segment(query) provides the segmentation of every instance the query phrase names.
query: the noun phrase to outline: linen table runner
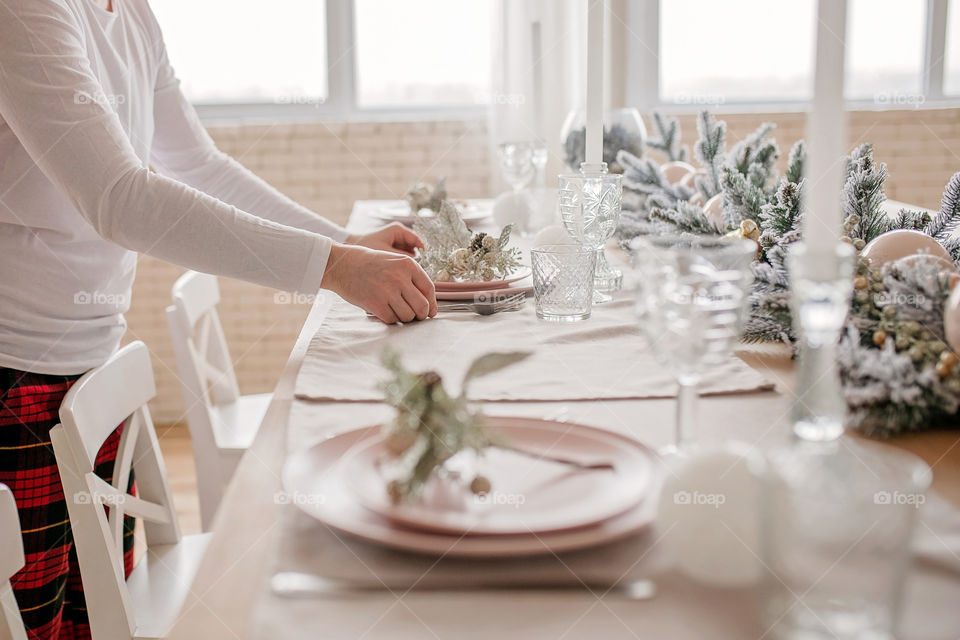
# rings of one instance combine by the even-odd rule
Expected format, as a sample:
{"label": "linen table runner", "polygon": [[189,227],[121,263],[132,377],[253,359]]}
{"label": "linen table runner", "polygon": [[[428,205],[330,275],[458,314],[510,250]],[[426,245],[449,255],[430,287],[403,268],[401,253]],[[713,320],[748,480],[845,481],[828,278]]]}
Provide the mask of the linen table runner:
{"label": "linen table runner", "polygon": [[[522,310],[485,316],[461,312],[440,313],[435,319],[398,326],[386,326],[353,306],[339,301],[309,345],[295,388],[298,399],[348,401],[380,401],[383,397],[377,386],[387,375],[379,363],[381,353],[388,345],[402,352],[403,363],[413,371],[434,370],[441,374],[448,388],[456,392],[463,374],[474,358],[487,352],[528,350],[534,353],[529,359],[471,384],[470,398],[485,401],[549,401],[666,398],[676,396],[676,384],[670,371],[658,362],[640,334],[631,301],[622,293],[619,300],[595,307],[589,321],[567,324],[540,321],[535,317],[533,300],[529,300]],[[710,367],[701,385],[702,394],[731,394],[773,389],[773,383],[732,355],[722,364]]]}

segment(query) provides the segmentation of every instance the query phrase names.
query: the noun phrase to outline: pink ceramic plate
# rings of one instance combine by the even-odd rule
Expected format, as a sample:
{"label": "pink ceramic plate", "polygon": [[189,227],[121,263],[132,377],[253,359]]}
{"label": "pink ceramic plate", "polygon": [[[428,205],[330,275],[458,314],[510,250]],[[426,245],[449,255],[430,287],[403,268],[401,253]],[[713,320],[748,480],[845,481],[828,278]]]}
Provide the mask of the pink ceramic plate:
{"label": "pink ceramic plate", "polygon": [[492,302],[505,297],[519,293],[529,293],[534,291],[530,280],[525,279],[514,283],[510,283],[506,286],[498,289],[488,289],[476,291],[436,291],[436,297],[438,301]]}
{"label": "pink ceramic plate", "polygon": [[[622,515],[606,520],[590,527],[540,535],[454,536],[414,530],[398,526],[359,505],[345,483],[352,481],[343,475],[342,457],[357,443],[379,432],[379,427],[369,427],[340,434],[290,456],[284,468],[283,483],[285,490],[297,499],[292,501],[304,512],[335,530],[393,548],[434,555],[448,555],[452,557],[496,557],[552,554],[600,545],[618,540],[646,529],[654,520],[660,481],[659,472],[647,488],[645,499]],[[566,428],[566,423],[555,423],[558,430]]]}
{"label": "pink ceramic plate", "polygon": [[[391,503],[385,488],[395,469],[378,435],[359,443],[343,463],[343,473],[351,480],[349,487],[362,505],[385,518],[414,529],[457,535],[504,535],[541,534],[586,527],[621,514],[641,502],[654,478],[655,459],[645,447],[636,441],[607,431],[585,426],[524,418],[487,418],[487,426],[511,446],[530,454],[526,455],[499,448],[488,448],[480,458],[466,451],[447,462],[444,477],[432,476],[418,497],[397,505]],[[585,463],[611,463],[614,469],[584,470],[539,457],[552,456]],[[489,494],[479,497],[470,491],[469,484],[477,473],[490,480],[492,487]]]}
{"label": "pink ceramic plate", "polygon": [[514,282],[521,280],[530,276],[532,272],[529,267],[520,267],[516,272],[505,278],[496,280],[486,281],[454,282],[435,282],[435,288],[437,292],[469,291],[467,292],[485,291],[501,289]]}
{"label": "pink ceramic plate", "polygon": [[[415,221],[417,216],[412,212],[409,205],[403,201],[395,204],[382,206],[373,212],[374,216],[382,220],[397,222],[409,225]],[[461,217],[465,223],[479,222],[490,217],[492,211],[490,207],[482,207],[474,203],[467,203],[466,206],[460,206]],[[435,214],[431,212],[425,212],[422,217],[430,217]]]}

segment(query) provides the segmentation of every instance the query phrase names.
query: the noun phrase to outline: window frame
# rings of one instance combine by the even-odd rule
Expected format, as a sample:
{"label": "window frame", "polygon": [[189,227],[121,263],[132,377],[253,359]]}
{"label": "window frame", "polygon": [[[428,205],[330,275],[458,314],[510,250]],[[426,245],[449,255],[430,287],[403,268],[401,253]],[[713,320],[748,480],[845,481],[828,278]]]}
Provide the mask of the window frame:
{"label": "window frame", "polygon": [[[623,26],[636,35],[648,46],[642,46],[633,37],[628,47],[628,60],[625,71],[627,103],[645,110],[664,109],[676,113],[696,112],[703,109],[704,105],[688,104],[660,99],[661,71],[659,60],[660,44],[660,0],[630,0]],[[912,110],[916,108],[943,108],[960,104],[960,95],[948,95],[944,94],[946,40],[948,0],[926,0],[924,48],[921,72],[921,89],[923,103],[917,107],[910,105],[896,106],[878,104],[874,99],[866,98],[849,99],[845,102],[850,108],[866,110]],[[731,100],[710,107],[713,111],[722,112],[805,111],[809,106],[809,101],[783,100],[770,99],[766,100]],[[960,10],[960,0],[951,0],[957,4],[954,10]]]}
{"label": "window frame", "polygon": [[[193,104],[204,122],[237,121],[394,120],[478,119],[484,116],[488,108],[483,105],[396,107],[360,107],[357,103],[356,89],[357,69],[355,50],[355,0],[326,0],[326,30],[328,95],[325,101],[308,104],[202,102]],[[613,6],[624,9],[626,16],[615,16],[612,27],[627,30],[638,37],[626,37],[626,62],[623,69],[624,95],[628,103],[644,110],[665,109],[678,113],[700,111],[704,106],[660,99],[661,71],[659,60],[660,46],[660,8],[662,0],[622,0]],[[941,108],[960,104],[960,95],[948,95],[944,93],[948,0],[926,0],[924,47],[921,75],[922,108]],[[808,108],[808,101],[770,100],[731,100],[712,107],[717,112],[803,111]],[[846,101],[850,108],[883,110],[916,109],[913,105],[896,106],[882,105],[871,99],[852,99]],[[951,0],[957,4],[956,10],[960,10],[960,0]]]}
{"label": "window frame", "polygon": [[407,120],[472,119],[482,117],[486,112],[487,106],[470,104],[447,106],[397,107],[360,107],[357,103],[356,85],[357,67],[355,48],[355,0],[326,0],[327,96],[326,100],[305,104],[198,102],[193,104],[203,122],[234,121],[306,121],[334,119],[372,121],[402,118]]}

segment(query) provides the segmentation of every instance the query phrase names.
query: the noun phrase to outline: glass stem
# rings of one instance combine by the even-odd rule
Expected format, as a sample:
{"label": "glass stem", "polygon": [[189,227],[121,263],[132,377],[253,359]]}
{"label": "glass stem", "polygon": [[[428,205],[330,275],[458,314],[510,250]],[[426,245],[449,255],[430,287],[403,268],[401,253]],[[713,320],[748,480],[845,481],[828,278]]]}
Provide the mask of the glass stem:
{"label": "glass stem", "polygon": [[842,394],[842,387],[837,366],[836,344],[839,339],[839,331],[828,331],[823,335],[810,336],[802,342],[798,357],[797,378],[798,396],[793,403],[792,412],[795,435],[803,440],[828,441],[836,439],[843,433],[846,409],[846,404]]}
{"label": "glass stem", "polygon": [[675,444],[677,448],[682,450],[693,438],[696,429],[698,400],[698,388],[699,378],[692,376],[683,376],[678,379],[679,386],[678,393],[676,423]]}

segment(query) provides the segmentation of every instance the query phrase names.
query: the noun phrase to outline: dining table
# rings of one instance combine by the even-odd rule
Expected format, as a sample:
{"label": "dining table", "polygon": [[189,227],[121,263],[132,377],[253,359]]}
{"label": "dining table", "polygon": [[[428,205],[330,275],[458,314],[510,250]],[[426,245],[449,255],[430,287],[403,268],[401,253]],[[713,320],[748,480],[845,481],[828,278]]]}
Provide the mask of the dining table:
{"label": "dining table", "polygon": [[[654,523],[632,557],[618,559],[620,571],[652,580],[655,596],[627,599],[612,590],[587,586],[581,589],[418,588],[418,582],[305,597],[287,597],[272,588],[277,571],[316,564],[311,555],[349,571],[368,571],[375,587],[378,567],[402,561],[421,567],[421,574],[455,575],[442,558],[390,551],[309,521],[284,488],[284,465],[290,455],[338,433],[387,421],[394,410],[373,398],[349,398],[335,388],[308,393],[310,376],[322,376],[327,363],[349,374],[352,352],[328,341],[318,356],[318,336],[342,336],[347,322],[359,327],[358,311],[333,294],[319,292],[282,373],[257,438],[240,463],[213,522],[213,536],[171,637],[195,639],[326,639],[330,640],[517,637],[526,639],[591,638],[747,639],[773,637],[759,610],[764,600],[764,584],[714,587],[682,575],[661,552],[664,533]],[[960,638],[960,433],[956,430],[930,430],[881,441],[878,446],[907,450],[922,458],[934,471],[930,503],[920,510],[916,527],[937,549],[945,563],[913,563],[907,575],[899,637],[915,639]],[[778,344],[740,345],[734,355],[751,383],[734,393],[721,387],[700,397],[696,439],[717,442],[740,441],[762,451],[790,444],[794,362],[790,347]],[[554,419],[596,427],[633,438],[655,450],[674,439],[675,393],[635,394],[591,392],[532,400],[493,393],[488,398],[478,402],[485,415]],[[387,343],[408,348],[434,337],[448,347],[450,327],[427,319],[414,335],[406,325],[384,329]],[[371,231],[384,223],[378,215],[388,201],[356,201],[347,226],[352,233]],[[616,293],[612,304],[596,306],[582,327],[605,327],[629,302],[629,290]],[[573,556],[555,555],[556,566],[571,573],[612,559],[589,549]],[[532,298],[521,310],[496,316],[498,322],[538,327]],[[522,576],[524,560],[517,557],[487,569]],[[853,446],[865,438],[850,430],[841,439],[841,446]],[[469,315],[457,325],[470,339]],[[607,251],[625,265],[613,243]],[[492,220],[474,228],[496,230]],[[531,237],[516,240],[529,248]],[[609,382],[629,386],[630,380]]]}

